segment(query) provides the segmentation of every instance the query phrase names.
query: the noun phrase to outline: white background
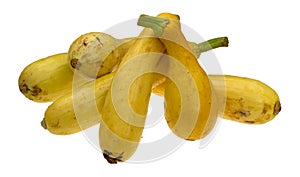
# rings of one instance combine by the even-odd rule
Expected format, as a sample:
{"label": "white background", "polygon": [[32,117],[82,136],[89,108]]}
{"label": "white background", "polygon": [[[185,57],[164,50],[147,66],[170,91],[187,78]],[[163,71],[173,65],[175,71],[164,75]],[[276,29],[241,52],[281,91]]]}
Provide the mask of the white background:
{"label": "white background", "polygon": [[[1,31],[0,35],[1,65],[0,73],[1,81],[1,114],[0,136],[1,140],[0,153],[0,161],[1,165],[0,176],[25,176],[29,175],[58,176],[155,176],[165,173],[171,176],[184,176],[188,174],[198,176],[290,176],[299,176],[300,152],[299,137],[300,133],[299,102],[299,60],[300,32],[299,21],[300,11],[296,1],[289,0],[281,1],[260,1],[256,0],[248,1],[219,0],[201,1],[158,0],[120,1],[113,0],[105,1],[56,1],[10,0],[12,1],[1,1],[0,6]],[[199,142],[188,142],[173,154],[155,162],[140,164],[132,164],[124,163],[116,165],[110,165],[103,159],[101,154],[91,146],[81,133],[68,136],[55,136],[46,131],[39,125],[48,104],[40,104],[29,101],[19,92],[17,82],[20,73],[25,66],[38,59],[53,54],[67,51],[71,42],[81,34],[92,31],[102,31],[118,23],[135,18],[142,14],[155,15],[164,11],[180,14],[182,22],[195,30],[206,39],[221,36],[228,36],[230,41],[230,47],[214,50],[215,54],[219,59],[223,72],[229,74],[249,77],[259,79],[274,88],[279,94],[282,104],[282,112],[272,121],[266,124],[251,126],[223,120],[215,137],[206,148],[200,149]]]}

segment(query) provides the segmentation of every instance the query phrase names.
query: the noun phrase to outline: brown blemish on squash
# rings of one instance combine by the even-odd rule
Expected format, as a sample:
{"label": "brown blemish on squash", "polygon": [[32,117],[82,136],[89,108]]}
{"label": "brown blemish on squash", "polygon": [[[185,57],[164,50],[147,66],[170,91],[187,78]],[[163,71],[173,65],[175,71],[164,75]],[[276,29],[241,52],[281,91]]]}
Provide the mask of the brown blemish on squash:
{"label": "brown blemish on squash", "polygon": [[42,92],[42,89],[37,86],[33,86],[31,90],[30,88],[31,95],[34,96],[38,96],[38,94]]}
{"label": "brown blemish on squash", "polygon": [[74,58],[70,60],[70,66],[71,64],[72,68],[77,69],[79,69],[81,65],[81,64],[78,60],[77,58]]}
{"label": "brown blemish on squash", "polygon": [[[236,115],[239,115],[243,117],[247,117],[251,115],[251,112],[247,110],[239,110],[233,113]],[[240,117],[238,116],[237,116],[238,118]]]}
{"label": "brown blemish on squash", "polygon": [[272,109],[271,108],[271,106],[267,104],[264,104],[264,107],[262,111],[262,114],[266,114],[268,110]]}
{"label": "brown blemish on squash", "polygon": [[86,47],[87,46],[89,42],[88,43],[88,39],[89,38],[85,37],[82,42],[82,44]]}
{"label": "brown blemish on squash", "polygon": [[281,110],[281,105],[280,101],[277,101],[274,106],[273,115],[277,115]]}
{"label": "brown blemish on squash", "polygon": [[96,39],[102,48],[104,45],[101,41],[99,37],[96,37]]}
{"label": "brown blemish on squash", "polygon": [[247,117],[251,115],[250,111],[246,110],[241,110],[239,111],[240,113],[243,117]]}
{"label": "brown blemish on squash", "polygon": [[86,46],[89,44],[85,41],[83,41],[83,45]]}
{"label": "brown blemish on squash", "polygon": [[42,89],[37,86],[33,86],[31,89],[26,85],[28,84],[23,84],[19,86],[20,91],[24,94],[28,94],[28,93],[33,96],[38,96],[40,92],[41,94],[42,90]]}
{"label": "brown blemish on squash", "polygon": [[256,122],[254,121],[247,120],[243,122],[250,124],[254,124]]}
{"label": "brown blemish on squash", "polygon": [[120,159],[124,156],[121,156],[125,153],[124,152],[122,153],[117,157],[115,158],[110,156],[113,154],[107,150],[104,150],[103,155],[105,159],[106,159],[108,163],[113,164],[117,164],[117,162],[121,162],[122,160]]}
{"label": "brown blemish on squash", "polygon": [[47,125],[45,121],[45,117],[41,122],[41,126],[45,129],[47,129]]}
{"label": "brown blemish on squash", "polygon": [[19,85],[19,90],[22,92],[20,93],[27,94],[30,90],[26,84],[21,84],[23,85]]}

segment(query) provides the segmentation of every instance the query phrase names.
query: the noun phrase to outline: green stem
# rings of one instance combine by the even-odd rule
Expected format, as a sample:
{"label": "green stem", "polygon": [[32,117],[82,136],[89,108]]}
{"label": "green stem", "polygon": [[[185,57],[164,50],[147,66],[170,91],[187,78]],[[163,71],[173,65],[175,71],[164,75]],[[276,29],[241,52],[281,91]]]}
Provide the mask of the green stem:
{"label": "green stem", "polygon": [[217,37],[219,38],[214,38],[204,42],[196,44],[197,43],[189,42],[189,44],[190,46],[193,51],[193,52],[197,58],[201,55],[200,54],[216,48],[223,47],[228,47],[229,41],[227,37]]}
{"label": "green stem", "polygon": [[[220,38],[215,38],[198,44],[193,42],[189,42],[189,46],[190,46],[193,52],[197,58],[199,57],[201,53],[206,52],[213,49],[221,47],[228,47],[228,44],[229,42],[227,37],[218,37]],[[147,28],[151,28],[154,32],[157,37],[161,36],[163,32],[165,27],[169,22],[170,21],[166,18],[163,18],[151,16],[143,14],[139,17],[137,25],[142,26]]]}
{"label": "green stem", "polygon": [[140,27],[141,26],[148,28],[151,28],[156,36],[161,36],[163,32],[165,27],[169,22],[170,21],[166,18],[162,18],[150,16],[142,14],[139,18],[137,23]]}
{"label": "green stem", "polygon": [[210,39],[210,40],[197,44],[199,48],[201,53],[213,49],[220,47],[228,47],[229,41],[227,37],[220,37],[218,38]]}

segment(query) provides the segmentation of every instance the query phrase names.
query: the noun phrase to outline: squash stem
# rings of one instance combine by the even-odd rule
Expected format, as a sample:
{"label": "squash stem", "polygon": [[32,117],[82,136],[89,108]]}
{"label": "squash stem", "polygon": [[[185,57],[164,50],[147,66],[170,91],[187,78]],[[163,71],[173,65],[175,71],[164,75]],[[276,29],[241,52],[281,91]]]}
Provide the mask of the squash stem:
{"label": "squash stem", "polygon": [[208,51],[214,49],[221,47],[228,47],[229,41],[227,37],[217,37],[219,38],[214,38],[197,44],[192,42],[189,42],[190,46],[191,47],[193,52],[197,58],[201,55],[200,54]]}
{"label": "squash stem", "polygon": [[[165,27],[169,22],[170,21],[166,18],[156,17],[143,14],[139,17],[137,25],[142,26],[147,28],[151,28],[157,37],[161,36],[163,32]],[[217,37],[219,38],[214,38],[204,42],[198,44],[196,43],[190,42],[189,44],[192,49],[192,50],[196,57],[199,57],[201,53],[206,52],[213,49],[221,47],[228,47],[229,41],[227,37]]]}
{"label": "squash stem", "polygon": [[156,36],[161,36],[163,33],[165,27],[169,22],[170,21],[166,18],[162,18],[150,16],[142,14],[139,18],[137,23],[140,27],[141,26],[148,28],[151,28]]}
{"label": "squash stem", "polygon": [[228,47],[229,41],[227,37],[221,37],[217,38],[214,38],[204,42],[197,44],[197,46],[198,46],[201,53],[213,49],[220,47]]}

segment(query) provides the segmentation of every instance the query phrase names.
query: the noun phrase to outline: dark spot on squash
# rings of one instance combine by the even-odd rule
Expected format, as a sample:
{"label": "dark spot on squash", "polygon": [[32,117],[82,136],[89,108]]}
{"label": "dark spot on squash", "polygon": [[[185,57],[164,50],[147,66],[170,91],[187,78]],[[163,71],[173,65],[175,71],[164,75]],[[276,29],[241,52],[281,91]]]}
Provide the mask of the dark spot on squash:
{"label": "dark spot on squash", "polygon": [[87,43],[86,39],[84,39],[83,44],[85,47],[88,45],[88,41]]}
{"label": "dark spot on squash", "polygon": [[250,124],[254,124],[256,122],[254,121],[247,120],[243,122]]}
{"label": "dark spot on squash", "polygon": [[73,67],[71,68],[78,69],[79,69],[81,65],[82,64],[78,61],[79,60],[75,58],[70,60],[70,65]]}
{"label": "dark spot on squash", "polygon": [[40,92],[41,94],[42,90],[42,89],[37,86],[33,86],[31,90],[30,88],[31,95],[34,96],[38,96]]}
{"label": "dark spot on squash", "polygon": [[19,90],[22,92],[20,93],[27,94],[30,90],[26,84],[21,84],[23,85],[19,85]]}
{"label": "dark spot on squash", "polygon": [[104,45],[101,41],[99,37],[96,37],[96,39],[101,47],[105,46]]}
{"label": "dark spot on squash", "polygon": [[47,129],[47,125],[45,119],[45,117],[41,122],[41,126],[45,129]]}
{"label": "dark spot on squash", "polygon": [[119,156],[115,158],[116,157],[111,157],[112,153],[106,150],[104,150],[103,155],[105,159],[106,159],[108,163],[113,164],[117,164],[117,162],[120,162],[122,157],[124,156],[122,156],[124,152],[119,155],[121,156]]}
{"label": "dark spot on squash", "polygon": [[247,110],[240,110],[236,112],[235,113],[235,114],[239,114],[243,117],[247,117],[251,115],[251,112]]}
{"label": "dark spot on squash", "polygon": [[266,114],[268,110],[272,109],[271,108],[271,106],[267,104],[264,104],[264,107],[262,111],[262,114]]}
{"label": "dark spot on squash", "polygon": [[281,110],[281,105],[280,101],[277,101],[274,106],[273,115],[277,115]]}

